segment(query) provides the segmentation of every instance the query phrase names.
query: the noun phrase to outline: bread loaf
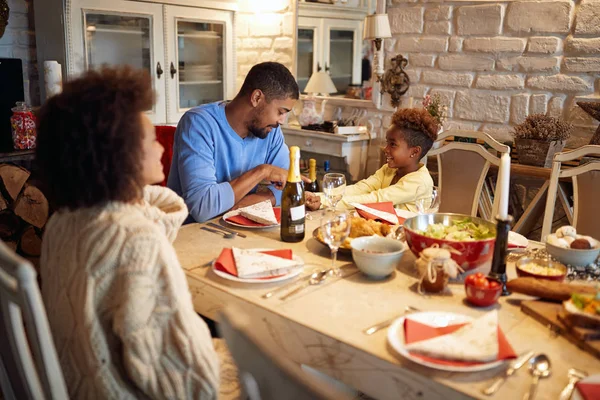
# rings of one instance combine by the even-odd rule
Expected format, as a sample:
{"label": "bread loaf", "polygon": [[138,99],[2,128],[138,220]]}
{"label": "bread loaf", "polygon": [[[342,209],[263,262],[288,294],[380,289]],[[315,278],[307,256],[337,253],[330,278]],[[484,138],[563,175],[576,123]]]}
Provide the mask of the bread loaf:
{"label": "bread loaf", "polygon": [[547,280],[544,280],[528,277],[514,279],[508,282],[507,285],[508,290],[512,292],[519,293],[550,300],[559,301],[564,301],[569,300],[574,293],[595,295],[598,290],[592,286],[578,285]]}

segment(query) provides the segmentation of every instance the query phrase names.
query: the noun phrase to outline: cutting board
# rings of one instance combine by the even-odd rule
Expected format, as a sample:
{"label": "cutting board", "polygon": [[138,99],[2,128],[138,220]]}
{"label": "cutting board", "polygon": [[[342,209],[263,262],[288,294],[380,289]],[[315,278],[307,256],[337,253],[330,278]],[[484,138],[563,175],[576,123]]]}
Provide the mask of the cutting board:
{"label": "cutting board", "polygon": [[600,359],[600,331],[571,326],[566,318],[564,317],[562,304],[549,302],[538,300],[530,300],[521,302],[521,310],[540,322],[551,327],[551,329],[560,334],[579,347]]}

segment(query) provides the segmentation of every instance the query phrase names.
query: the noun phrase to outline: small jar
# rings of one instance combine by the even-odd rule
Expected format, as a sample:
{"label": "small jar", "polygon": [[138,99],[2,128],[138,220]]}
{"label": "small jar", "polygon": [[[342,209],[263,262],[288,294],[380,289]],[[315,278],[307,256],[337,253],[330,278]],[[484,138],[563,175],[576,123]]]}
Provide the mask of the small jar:
{"label": "small jar", "polygon": [[36,119],[31,109],[23,102],[17,102],[15,107],[12,108],[13,114],[10,119],[12,131],[13,146],[17,150],[35,149],[36,145],[37,132],[36,129]]}

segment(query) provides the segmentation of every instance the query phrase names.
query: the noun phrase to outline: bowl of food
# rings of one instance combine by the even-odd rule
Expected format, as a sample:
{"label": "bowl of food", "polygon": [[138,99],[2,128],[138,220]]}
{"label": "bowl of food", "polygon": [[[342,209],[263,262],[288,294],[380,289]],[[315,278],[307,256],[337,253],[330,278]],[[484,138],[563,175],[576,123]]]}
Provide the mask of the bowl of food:
{"label": "bowl of food", "polygon": [[481,273],[476,273],[468,276],[465,280],[465,290],[467,301],[476,306],[485,307],[490,306],[496,303],[501,295],[502,287],[499,281],[485,276]]}
{"label": "bowl of food", "polygon": [[368,276],[375,279],[381,279],[387,277],[394,271],[401,260],[406,249],[405,245],[400,241],[389,238],[377,236],[370,236],[368,237],[360,237],[353,239],[351,243],[353,259],[359,269]]}
{"label": "bowl of food", "polygon": [[[367,220],[361,217],[352,216],[350,220],[351,224],[351,228],[349,236],[341,245],[339,249],[340,253],[350,253],[352,249],[351,242],[355,239],[361,237],[369,237],[375,235],[386,237],[390,235],[393,231],[394,227],[390,225],[372,220]],[[316,228],[313,232],[313,237],[319,242],[327,246],[320,228]]]}
{"label": "bowl of food", "polygon": [[578,234],[573,226],[565,226],[560,228],[553,234],[546,236],[546,251],[553,257],[565,265],[580,266],[586,266],[595,263],[600,253],[600,242],[592,237]]}
{"label": "bowl of food", "polygon": [[560,263],[549,260],[526,258],[521,258],[516,264],[517,277],[531,277],[539,279],[558,281],[563,281],[566,276],[568,271],[566,266]]}
{"label": "bowl of food", "polygon": [[422,250],[436,244],[441,247],[449,247],[457,251],[452,251],[452,258],[459,266],[465,270],[473,269],[492,259],[496,235],[496,228],[493,223],[482,219],[461,214],[443,213],[419,215],[408,219],[404,223],[404,230],[407,243],[413,253],[418,257]]}

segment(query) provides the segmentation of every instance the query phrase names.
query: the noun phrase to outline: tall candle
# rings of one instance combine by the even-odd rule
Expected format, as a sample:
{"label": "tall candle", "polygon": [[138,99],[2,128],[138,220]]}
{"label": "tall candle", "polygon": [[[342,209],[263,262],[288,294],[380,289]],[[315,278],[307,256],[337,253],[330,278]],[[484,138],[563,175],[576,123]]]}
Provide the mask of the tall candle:
{"label": "tall candle", "polygon": [[501,157],[500,167],[499,174],[498,178],[500,183],[499,188],[499,193],[496,194],[499,196],[499,204],[498,213],[500,219],[504,220],[508,219],[509,188],[510,180],[510,167],[511,159],[509,153],[504,153]]}

